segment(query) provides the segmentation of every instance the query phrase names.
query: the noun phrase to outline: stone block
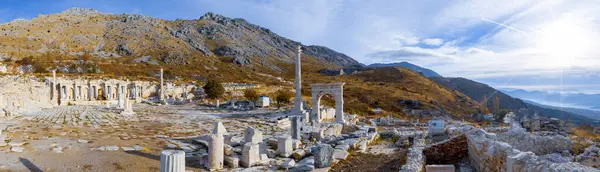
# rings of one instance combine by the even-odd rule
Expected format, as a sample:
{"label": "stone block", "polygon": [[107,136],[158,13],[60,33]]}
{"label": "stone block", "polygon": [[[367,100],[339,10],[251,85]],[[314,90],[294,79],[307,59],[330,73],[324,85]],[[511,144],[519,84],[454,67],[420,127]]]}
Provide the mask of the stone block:
{"label": "stone block", "polygon": [[327,144],[321,144],[317,146],[314,153],[314,165],[316,168],[320,168],[329,167],[333,164],[333,158],[334,148]]}
{"label": "stone block", "polygon": [[336,159],[342,160],[346,160],[349,155],[349,153],[347,151],[339,149],[335,149],[333,154],[333,158]]}
{"label": "stone block", "polygon": [[301,149],[296,149],[298,150],[293,151],[292,156],[294,159],[298,160],[302,159],[305,155],[305,153],[306,155],[305,150]]}
{"label": "stone block", "polygon": [[288,136],[283,136],[278,138],[278,142],[277,151],[279,156],[286,157],[286,158],[290,156],[291,155],[293,151],[292,146],[292,139]]}
{"label": "stone block", "polygon": [[296,150],[297,149],[302,149],[302,142],[299,140],[295,140],[295,138],[292,142],[292,149]]}
{"label": "stone block", "polygon": [[243,167],[247,167],[245,168],[251,167],[257,164],[260,160],[259,146],[258,144],[254,144],[250,142],[245,144],[244,145],[242,152],[242,156],[240,164]]}
{"label": "stone block", "polygon": [[238,168],[239,164],[239,158],[236,157],[226,156],[224,160],[225,160],[225,165],[226,165],[233,169]]}
{"label": "stone block", "polygon": [[455,169],[454,165],[427,165],[426,168],[426,172],[455,172]]}

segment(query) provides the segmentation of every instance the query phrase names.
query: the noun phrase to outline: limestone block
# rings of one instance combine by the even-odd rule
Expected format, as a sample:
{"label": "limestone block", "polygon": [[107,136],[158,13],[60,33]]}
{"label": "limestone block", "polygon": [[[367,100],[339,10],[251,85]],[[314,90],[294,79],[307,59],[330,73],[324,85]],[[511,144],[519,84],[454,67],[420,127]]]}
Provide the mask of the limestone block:
{"label": "limestone block", "polygon": [[283,161],[284,162],[280,164],[280,167],[284,169],[288,169],[293,168],[296,164],[294,160],[295,159],[286,159]]}
{"label": "limestone block", "polygon": [[229,145],[225,145],[224,148],[224,155],[229,156],[230,156],[234,153],[233,148],[233,147]]}
{"label": "limestone block", "polygon": [[454,165],[427,165],[426,167],[426,171],[429,172],[455,172],[455,168]]}
{"label": "limestone block", "polygon": [[25,149],[25,148],[18,146],[14,146],[12,147],[11,148],[11,152],[19,152],[20,153],[24,151]]}
{"label": "limestone block", "polygon": [[293,151],[292,156],[294,159],[298,160],[302,159],[305,155],[305,150],[301,149],[296,149],[298,150]]}
{"label": "limestone block", "polygon": [[228,166],[233,169],[238,168],[239,164],[239,158],[236,157],[226,156],[224,160],[225,160],[225,164]]}
{"label": "limestone block", "polygon": [[342,160],[346,160],[349,155],[349,153],[347,151],[339,149],[335,149],[333,154],[333,158],[336,159]]}
{"label": "limestone block", "polygon": [[185,170],[185,152],[177,150],[165,150],[161,152],[160,168],[160,172],[184,172]]}
{"label": "limestone block", "polygon": [[278,142],[277,151],[279,156],[286,157],[286,158],[290,156],[291,155],[293,151],[292,144],[292,139],[288,136],[283,136],[278,138]]}
{"label": "limestone block", "polygon": [[302,149],[302,142],[299,140],[295,140],[295,138],[292,142],[292,149],[296,150],[297,149]]}
{"label": "limestone block", "polygon": [[251,167],[257,164],[260,160],[259,146],[260,145],[249,142],[245,144],[244,145],[242,151],[242,156],[240,164],[243,167]]}
{"label": "limestone block", "polygon": [[333,156],[334,150],[330,145],[326,144],[321,144],[317,146],[314,153],[314,166],[317,168],[322,168],[331,166],[333,163]]}

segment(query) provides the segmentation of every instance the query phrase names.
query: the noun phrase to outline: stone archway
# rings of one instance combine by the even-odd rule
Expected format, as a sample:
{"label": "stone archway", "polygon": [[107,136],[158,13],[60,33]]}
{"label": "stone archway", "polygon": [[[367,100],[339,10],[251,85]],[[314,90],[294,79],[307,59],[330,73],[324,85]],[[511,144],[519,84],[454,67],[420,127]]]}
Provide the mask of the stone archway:
{"label": "stone archway", "polygon": [[328,94],[334,97],[335,103],[335,121],[337,122],[344,123],[343,108],[343,85],[346,83],[340,82],[332,83],[325,84],[321,83],[315,84],[311,84],[312,100],[312,107],[311,116],[309,121],[321,122],[322,118],[319,110],[320,102],[321,97]]}

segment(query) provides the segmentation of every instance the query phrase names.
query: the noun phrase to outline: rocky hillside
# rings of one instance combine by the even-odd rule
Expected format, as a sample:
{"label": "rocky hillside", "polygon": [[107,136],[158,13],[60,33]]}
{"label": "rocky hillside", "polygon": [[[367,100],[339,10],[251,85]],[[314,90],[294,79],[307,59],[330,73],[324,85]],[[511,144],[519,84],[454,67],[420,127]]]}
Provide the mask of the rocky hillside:
{"label": "rocky hillside", "polygon": [[[156,64],[179,65],[203,64],[207,68],[213,68],[218,66],[210,64],[221,62],[229,62],[251,68],[265,67],[273,72],[284,72],[282,64],[291,64],[298,45],[302,45],[307,56],[323,64],[341,67],[364,66],[352,58],[323,46],[306,46],[276,34],[265,28],[249,23],[242,19],[233,19],[212,13],[208,13],[196,20],[178,20],[172,21],[154,18],[136,14],[108,14],[99,12],[92,9],[73,8],[57,14],[40,15],[30,20],[18,20],[0,25],[0,61],[16,61],[28,57],[40,60],[45,56],[59,56],[63,59],[72,59],[88,54],[97,59],[134,58],[142,58],[131,62]],[[49,61],[56,61],[55,57]]]}
{"label": "rocky hillside", "polygon": [[[479,103],[458,91],[443,87],[423,76],[407,69],[399,67],[382,67],[380,68],[369,68],[356,74],[337,76],[312,75],[307,77],[303,83],[335,82],[345,82],[344,90],[345,108],[349,113],[362,112],[371,112],[372,109],[381,108],[385,111],[395,114],[400,114],[405,108],[412,109],[426,109],[434,111],[439,111],[457,117],[463,117],[476,112]],[[303,92],[310,93],[308,89],[309,84],[305,84]],[[318,71],[314,70],[306,72],[315,73]]]}

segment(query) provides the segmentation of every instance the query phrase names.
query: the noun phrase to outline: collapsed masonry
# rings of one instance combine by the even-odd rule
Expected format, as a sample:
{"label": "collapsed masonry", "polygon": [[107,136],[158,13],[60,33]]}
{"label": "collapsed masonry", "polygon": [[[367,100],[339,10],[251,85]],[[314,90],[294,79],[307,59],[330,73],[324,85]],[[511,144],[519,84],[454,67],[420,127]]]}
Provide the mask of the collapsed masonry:
{"label": "collapsed masonry", "polygon": [[[378,136],[376,129],[372,126],[362,123],[357,124],[327,123],[321,123],[310,126],[306,124],[303,117],[293,116],[287,119],[290,126],[278,133],[264,132],[256,128],[248,127],[239,135],[235,130],[228,132],[223,122],[215,122],[213,132],[209,134],[185,142],[193,147],[200,147],[209,151],[189,151],[188,158],[209,170],[224,170],[243,169],[259,171],[289,170],[294,171],[308,171],[321,168],[328,168],[337,162],[344,160],[349,157],[351,149],[365,151],[370,143]],[[272,120],[273,125],[277,124],[276,120]]]}
{"label": "collapsed masonry", "polygon": [[[547,136],[533,135],[522,130],[516,130],[512,129],[506,132],[496,134],[487,132],[482,129],[472,128],[470,130],[444,141],[425,146],[416,138],[413,146],[408,150],[407,162],[400,171],[411,172],[423,171],[427,164],[445,164],[467,158],[471,167],[476,171],[501,171],[514,172],[537,171],[600,171],[587,161],[581,160],[585,158],[575,158],[575,162],[566,158],[559,158],[563,155],[570,156],[571,144],[570,139],[560,135]],[[594,151],[595,146],[591,146],[581,155],[576,156],[589,158],[588,154],[595,154]]]}

